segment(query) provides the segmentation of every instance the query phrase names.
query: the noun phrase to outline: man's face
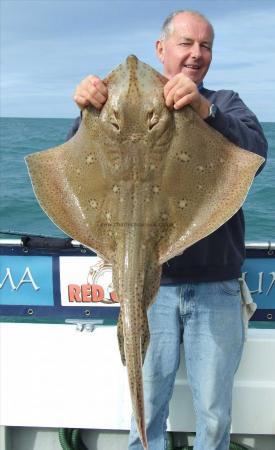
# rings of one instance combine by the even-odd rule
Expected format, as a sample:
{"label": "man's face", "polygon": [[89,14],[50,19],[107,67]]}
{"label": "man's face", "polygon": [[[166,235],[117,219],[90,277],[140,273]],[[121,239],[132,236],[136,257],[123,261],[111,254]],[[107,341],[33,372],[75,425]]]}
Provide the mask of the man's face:
{"label": "man's face", "polygon": [[186,13],[181,13],[173,18],[173,31],[164,41],[157,41],[156,46],[158,57],[163,64],[164,68],[164,75],[169,79],[179,73],[183,73],[198,85],[202,81],[206,74],[210,65],[212,57],[212,45],[213,39],[211,27],[203,18]]}

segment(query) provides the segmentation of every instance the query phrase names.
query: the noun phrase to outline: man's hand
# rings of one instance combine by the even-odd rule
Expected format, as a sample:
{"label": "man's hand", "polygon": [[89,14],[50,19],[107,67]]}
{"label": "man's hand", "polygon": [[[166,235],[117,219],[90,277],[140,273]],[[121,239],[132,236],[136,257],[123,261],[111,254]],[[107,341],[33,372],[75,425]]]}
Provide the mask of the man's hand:
{"label": "man's hand", "polygon": [[179,73],[169,80],[166,84],[164,88],[164,95],[167,108],[173,108],[177,110],[182,108],[187,105],[189,105],[197,112],[199,116],[203,119],[207,118],[209,114],[210,102],[206,98],[202,96],[198,90],[197,86],[192,80],[182,73]]}
{"label": "man's hand", "polygon": [[101,109],[106,101],[108,96],[108,91],[107,87],[101,79],[94,75],[90,75],[82,80],[77,87],[73,98],[78,107],[82,110],[86,107],[91,104],[97,109]]}

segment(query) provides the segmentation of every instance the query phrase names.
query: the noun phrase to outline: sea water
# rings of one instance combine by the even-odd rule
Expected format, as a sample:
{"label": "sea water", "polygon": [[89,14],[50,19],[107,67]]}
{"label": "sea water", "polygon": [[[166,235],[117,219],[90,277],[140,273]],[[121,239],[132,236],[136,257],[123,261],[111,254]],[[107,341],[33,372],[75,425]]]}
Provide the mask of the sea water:
{"label": "sea water", "polygon": [[[28,154],[55,146],[64,142],[73,123],[74,119],[66,119],[14,118],[0,118],[0,184],[1,188],[0,197],[0,231],[13,231],[24,234],[25,233],[52,236],[65,236],[62,232],[55,226],[41,209],[33,193],[31,184],[24,158]],[[246,222],[246,241],[262,241],[275,240],[275,123],[262,123],[265,134],[269,144],[268,158],[265,168],[255,179],[244,205],[244,210]],[[0,238],[8,236],[0,233]]]}

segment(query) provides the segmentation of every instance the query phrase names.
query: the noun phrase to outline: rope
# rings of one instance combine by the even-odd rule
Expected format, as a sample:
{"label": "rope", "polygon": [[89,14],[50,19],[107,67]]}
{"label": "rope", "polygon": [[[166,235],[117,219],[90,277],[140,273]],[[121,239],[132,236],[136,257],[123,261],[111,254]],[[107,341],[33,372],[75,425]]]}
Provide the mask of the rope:
{"label": "rope", "polygon": [[[173,433],[172,432],[168,432],[167,435],[167,450],[193,450],[193,446],[188,446],[178,447],[174,447],[173,437]],[[240,444],[232,442],[230,442],[229,450],[247,450],[247,447],[245,447]]]}
{"label": "rope", "polygon": [[71,448],[68,442],[68,440],[67,429],[63,428],[60,428],[59,431],[59,441],[61,446],[63,450],[71,450]]}
{"label": "rope", "polygon": [[3,235],[18,236],[38,237],[43,238],[53,238],[53,236],[46,235],[42,234],[30,233],[22,231],[12,230],[0,230],[0,235],[5,234]]}
{"label": "rope", "polygon": [[230,442],[230,445],[229,450],[247,450],[247,447],[245,447],[240,444],[232,442]]}
{"label": "rope", "polygon": [[59,431],[59,441],[61,446],[63,450],[88,450],[88,449],[83,442],[81,438],[80,431],[79,429],[60,428]]}
{"label": "rope", "polygon": [[[63,450],[89,450],[84,444],[81,438],[80,431],[79,429],[73,429],[59,428],[59,441],[61,446]],[[167,450],[193,450],[193,446],[174,447],[173,436],[173,432],[167,432]],[[229,450],[247,450],[247,448],[238,443],[230,442]]]}

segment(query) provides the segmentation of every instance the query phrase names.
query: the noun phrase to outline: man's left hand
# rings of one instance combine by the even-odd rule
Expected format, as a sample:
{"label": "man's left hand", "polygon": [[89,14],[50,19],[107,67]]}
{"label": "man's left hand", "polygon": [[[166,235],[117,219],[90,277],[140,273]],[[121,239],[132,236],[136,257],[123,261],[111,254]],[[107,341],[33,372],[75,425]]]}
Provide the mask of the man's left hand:
{"label": "man's left hand", "polygon": [[197,86],[192,80],[182,73],[179,73],[169,80],[164,87],[164,95],[167,108],[173,108],[177,111],[187,105],[189,105],[196,111],[199,116],[203,119],[207,118],[209,114],[210,102],[206,98],[202,96],[198,90]]}

